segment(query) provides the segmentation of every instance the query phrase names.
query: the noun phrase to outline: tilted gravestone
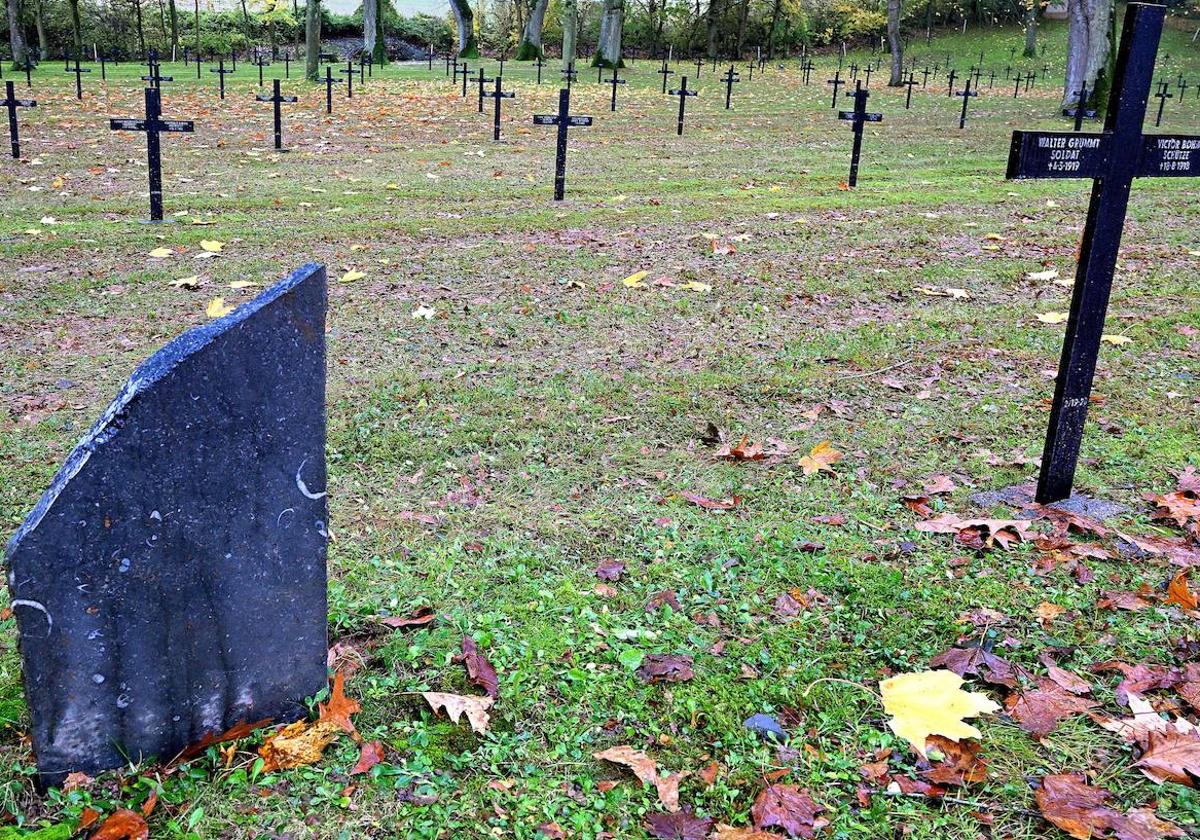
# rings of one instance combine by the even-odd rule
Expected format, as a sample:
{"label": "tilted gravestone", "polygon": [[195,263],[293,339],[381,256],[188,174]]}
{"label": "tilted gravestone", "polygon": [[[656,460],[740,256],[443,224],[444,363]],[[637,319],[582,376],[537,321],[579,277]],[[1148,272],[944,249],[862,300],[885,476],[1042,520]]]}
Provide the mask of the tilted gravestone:
{"label": "tilted gravestone", "polygon": [[242,722],[297,719],[306,713],[304,700],[326,686],[325,309],[325,267],[309,264],[225,317],[188,331],[148,358],[68,458],[8,547],[11,605],[17,619],[34,748],[42,782],[54,786],[73,770],[91,774],[153,757],[168,761],[190,744]]}

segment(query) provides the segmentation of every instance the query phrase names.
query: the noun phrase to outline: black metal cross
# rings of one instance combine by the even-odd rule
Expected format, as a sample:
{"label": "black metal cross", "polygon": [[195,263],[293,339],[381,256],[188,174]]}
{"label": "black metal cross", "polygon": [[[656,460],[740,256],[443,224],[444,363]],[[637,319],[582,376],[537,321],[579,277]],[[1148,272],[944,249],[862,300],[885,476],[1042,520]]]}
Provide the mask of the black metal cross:
{"label": "black metal cross", "polygon": [[1177,84],[1179,92],[1179,97],[1182,102],[1186,94],[1186,91],[1190,86],[1184,78],[1182,74],[1180,74]]}
{"label": "black metal cross", "polygon": [[964,130],[967,117],[969,98],[978,96],[978,92],[972,90],[972,77],[968,75],[964,89],[958,92],[956,95],[962,97],[963,101],[962,107],[960,115],[959,128]]}
{"label": "black metal cross", "polygon": [[833,86],[833,93],[832,97],[831,108],[836,108],[838,103],[839,95],[838,96],[839,88],[846,83],[840,77],[840,70],[835,73],[835,77],[833,79],[829,79],[826,83]]}
{"label": "black metal cross", "polygon": [[906,81],[901,82],[902,85],[907,87],[905,107],[906,110],[910,109],[911,103],[912,89],[917,83],[911,70]]}
{"label": "black metal cross", "polygon": [[484,84],[495,80],[490,77],[485,77],[484,73],[484,69],[482,66],[478,68],[477,87],[478,113],[483,113],[483,102],[485,94]]}
{"label": "black metal cross", "polygon": [[1025,76],[1025,92],[1029,92],[1032,88],[1033,84],[1036,80],[1036,75],[1029,71]]}
{"label": "black metal cross", "polygon": [[20,148],[19,127],[17,113],[17,107],[36,107],[36,101],[31,99],[17,99],[14,94],[14,83],[10,81],[5,81],[5,99],[0,104],[8,110],[8,121],[12,159],[20,159]]}
{"label": "black metal cross", "polygon": [[662,76],[662,93],[666,95],[667,91],[668,76],[675,74],[675,71],[669,69],[668,64],[666,59],[664,59],[661,69],[655,72]]}
{"label": "black metal cross", "polygon": [[[198,52],[194,58],[194,62],[196,67],[196,76],[197,80],[202,80],[202,65],[203,55]],[[103,69],[103,62],[102,64],[102,80],[105,76]]]}
{"label": "black metal cross", "polygon": [[1153,95],[1160,100],[1157,110],[1155,125],[1157,127],[1161,126],[1166,100],[1175,97],[1168,91],[1169,83],[1162,80],[1159,84],[1159,90]]}
{"label": "black metal cross", "polygon": [[988,89],[992,90],[994,86],[994,82],[996,77],[996,73],[994,69],[990,69],[989,72],[989,84]]}
{"label": "black metal cross", "polygon": [[812,70],[815,69],[815,65],[811,58],[807,58],[801,68],[804,73],[804,82],[805,86],[809,86],[810,84]]}
{"label": "black metal cross", "polygon": [[855,90],[846,94],[847,97],[852,97],[855,103],[853,111],[839,111],[838,119],[851,121],[854,135],[848,186],[852,188],[856,186],[860,161],[863,132],[863,127],[866,122],[881,122],[883,118],[882,113],[867,113],[866,106],[869,95],[869,91],[863,88],[860,80],[856,85]]}
{"label": "black metal cross", "polygon": [[566,69],[560,71],[560,75],[564,78],[568,90],[570,90],[573,82],[577,80],[578,76],[574,61],[570,61]]}
{"label": "black metal cross", "polygon": [[367,77],[373,78],[373,57],[365,51],[360,53],[359,66],[359,74],[360,84],[365,84],[364,69]]}
{"label": "black metal cross", "polygon": [[77,56],[74,60],[74,67],[66,69],[66,72],[75,74],[77,99],[82,100],[82,91],[81,74],[92,72],[90,68],[81,68],[79,60]]}
{"label": "black metal cross", "polygon": [[506,59],[504,55],[501,55],[498,59],[498,68],[497,75],[502,77],[503,73],[504,66]]}
{"label": "black metal cross", "polygon": [[[345,68],[339,69],[339,74],[345,74],[347,86],[347,98],[350,99],[353,97],[353,79],[355,71],[352,59],[347,59],[347,63]],[[466,78],[465,80],[465,74],[463,83],[464,89],[463,96],[465,97]]]}
{"label": "black metal cross", "polygon": [[256,96],[257,101],[273,102],[274,132],[274,148],[283,152],[282,136],[281,103],[293,103],[297,101],[297,97],[293,96],[287,97],[282,96],[280,92],[280,80],[273,78],[273,92],[271,96],[261,93]]}
{"label": "black metal cross", "polygon": [[852,63],[850,67],[850,74],[849,79],[852,81],[857,81],[860,70],[859,66],[855,63]]}
{"label": "black metal cross", "polygon": [[1095,117],[1095,112],[1089,112],[1087,108],[1087,104],[1089,93],[1085,79],[1080,90],[1076,92],[1077,100],[1075,107],[1072,109],[1063,109],[1063,116],[1072,116],[1074,119],[1074,131],[1080,133],[1085,117]]}
{"label": "black metal cross", "polygon": [[539,86],[542,82],[542,70],[545,65],[541,52],[539,51],[536,62],[534,63],[537,73],[536,82]]}
{"label": "black metal cross", "polygon": [[[101,77],[102,81],[106,81],[106,64],[110,62],[117,63],[111,59],[106,58],[103,54],[97,55],[97,60],[100,65],[101,71]],[[27,63],[25,69],[27,80],[27,85],[29,85],[30,79],[30,63]],[[200,57],[197,57],[197,65],[199,66]]]}
{"label": "black metal cross", "polygon": [[326,76],[325,78],[326,94],[327,114],[332,114],[332,91],[336,80],[332,76],[332,67],[326,64]]}
{"label": "black metal cross", "polygon": [[696,96],[698,92],[687,89],[687,83],[688,77],[682,75],[680,88],[671,90],[669,95],[679,97],[679,104],[677,122],[677,135],[682,136],[684,127],[686,99],[690,96]]}
{"label": "black metal cross", "polygon": [[927,82],[931,72],[931,71],[927,64],[922,70],[923,76],[922,80],[921,85],[923,89],[927,86]]}
{"label": "black metal cross", "polygon": [[731,97],[733,84],[741,82],[738,74],[731,63],[728,70],[723,79],[726,88],[725,107],[728,110],[731,106]]}
{"label": "black metal cross", "polygon": [[[452,52],[448,49],[444,51],[445,75],[450,75],[451,67]],[[455,67],[457,70],[457,63],[455,63]]]}
{"label": "black metal cross", "polygon": [[1127,7],[1103,131],[1097,134],[1061,132],[1014,132],[1006,177],[1016,179],[1045,178],[1093,178],[1092,194],[1081,244],[1072,298],[1043,455],[1036,499],[1041,504],[1058,501],[1070,496],[1089,405],[1092,385],[1133,178],[1145,177],[1200,177],[1200,136],[1142,134],[1166,7],[1147,3],[1130,3]]}
{"label": "black metal cross", "polygon": [[260,52],[256,57],[252,64],[258,68],[259,83],[258,81],[259,88],[264,86],[264,67],[271,66],[271,62],[266,60]]}
{"label": "black metal cross", "polygon": [[611,85],[611,95],[610,108],[611,112],[616,112],[617,108],[617,96],[618,86],[626,84],[626,80],[619,78],[618,71],[618,67],[614,65],[612,69],[612,76],[608,83]]}
{"label": "black metal cross", "polygon": [[218,68],[211,68],[209,72],[218,74],[219,80],[219,85],[220,99],[225,99],[225,75],[234,72],[225,68],[225,64],[223,59],[218,59]]}
{"label": "black metal cross", "polygon": [[499,142],[501,138],[501,108],[502,100],[506,98],[515,98],[515,93],[502,90],[502,76],[498,74],[494,79],[494,90],[483,94],[494,99],[493,132],[493,137],[494,141]]}
{"label": "black metal cross", "polygon": [[957,78],[957,72],[952,68],[948,74],[948,88],[947,97],[950,97],[954,95],[954,83]]}
{"label": "black metal cross", "polygon": [[560,201],[564,199],[568,133],[569,127],[592,126],[593,120],[592,116],[570,115],[570,88],[561,88],[559,98],[558,114],[535,114],[532,121],[536,125],[557,125],[557,135],[554,192],[554,201]]}
{"label": "black metal cross", "polygon": [[872,75],[873,69],[869,63],[864,69],[865,75],[865,87],[869,88],[871,73]]}
{"label": "black metal cross", "polygon": [[1015,84],[1013,97],[1014,99],[1018,98],[1024,77],[1019,73],[1013,77]]}
{"label": "black metal cross", "polygon": [[147,155],[151,222],[163,222],[163,203],[161,170],[160,133],[194,132],[194,123],[189,121],[161,119],[161,90],[148,87],[145,91],[145,119],[110,119],[110,130],[119,131],[138,131],[146,133],[147,143]]}
{"label": "black metal cross", "polygon": [[283,59],[285,66],[285,79],[290,79],[290,63],[291,61],[290,50],[285,50],[283,54]]}
{"label": "black metal cross", "polygon": [[703,68],[704,64],[704,59],[698,57],[694,63],[696,67],[696,77],[698,78]]}

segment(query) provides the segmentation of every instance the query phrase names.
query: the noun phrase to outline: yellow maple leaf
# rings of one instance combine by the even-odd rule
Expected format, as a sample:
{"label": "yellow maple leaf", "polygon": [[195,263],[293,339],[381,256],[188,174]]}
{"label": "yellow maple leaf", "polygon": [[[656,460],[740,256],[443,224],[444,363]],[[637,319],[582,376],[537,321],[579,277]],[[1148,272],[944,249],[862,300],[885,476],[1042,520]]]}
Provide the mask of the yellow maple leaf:
{"label": "yellow maple leaf", "polygon": [[622,280],[621,283],[628,288],[645,288],[643,280],[648,275],[648,271],[643,270],[630,275]]}
{"label": "yellow maple leaf", "polygon": [[216,240],[206,240],[208,239],[200,241],[200,247],[205,251],[211,253],[220,253],[226,243]]}
{"label": "yellow maple leaf", "polygon": [[200,284],[200,280],[197,275],[193,275],[170,281],[170,285],[180,288],[191,290],[198,288]]}
{"label": "yellow maple leaf", "polygon": [[830,442],[825,440],[812,447],[809,454],[800,458],[799,463],[803,470],[804,475],[809,476],[822,471],[833,472],[833,464],[842,459],[843,453],[833,448]]}
{"label": "yellow maple leaf", "polygon": [[226,304],[224,297],[214,297],[208,304],[206,308],[206,314],[211,318],[219,318],[233,311],[235,307]]}
{"label": "yellow maple leaf", "polygon": [[705,293],[711,291],[712,285],[693,280],[683,284],[682,287],[687,290]]}
{"label": "yellow maple leaf", "polygon": [[925,757],[925,745],[929,735],[940,735],[957,742],[963,738],[981,739],[981,733],[963,719],[998,711],[1000,706],[984,695],[961,690],[963,679],[951,671],[939,670],[897,675],[880,683],[880,690],[885,711],[890,715],[889,726],[896,735],[907,740],[921,757]]}
{"label": "yellow maple leaf", "polygon": [[1124,345],[1131,344],[1134,340],[1127,336],[1116,334],[1103,334],[1100,341],[1110,344],[1119,346]]}
{"label": "yellow maple leaf", "polygon": [[1034,272],[1030,272],[1026,274],[1026,279],[1037,282],[1054,280],[1060,275],[1057,269],[1052,268],[1044,271]]}
{"label": "yellow maple leaf", "polygon": [[1062,312],[1048,312],[1046,313],[1037,313],[1036,318],[1039,322],[1049,324],[1059,324],[1068,321],[1068,313]]}
{"label": "yellow maple leaf", "polygon": [[245,280],[237,280],[239,281],[234,281],[229,284],[230,288],[234,290],[238,290],[258,286],[257,282]]}
{"label": "yellow maple leaf", "polygon": [[347,271],[339,278],[339,282],[344,283],[354,282],[365,277],[365,273],[360,271],[351,269]]}
{"label": "yellow maple leaf", "polygon": [[171,256],[175,253],[172,249],[165,247],[158,247],[147,253],[149,257],[157,259],[163,259]]}

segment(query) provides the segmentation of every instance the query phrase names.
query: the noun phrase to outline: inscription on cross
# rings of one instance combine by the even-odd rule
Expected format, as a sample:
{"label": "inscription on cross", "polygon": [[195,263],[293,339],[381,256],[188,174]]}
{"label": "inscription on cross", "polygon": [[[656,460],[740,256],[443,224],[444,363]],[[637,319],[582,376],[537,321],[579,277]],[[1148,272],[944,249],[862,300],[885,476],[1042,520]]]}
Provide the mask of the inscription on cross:
{"label": "inscription on cross", "polygon": [[257,101],[272,102],[273,108],[274,148],[278,151],[284,151],[282,143],[281,103],[293,103],[297,101],[297,97],[293,96],[285,97],[280,94],[280,80],[273,78],[273,91],[271,95],[263,93],[256,96]]}
{"label": "inscription on cross", "polygon": [[193,121],[171,120],[161,120],[161,91],[154,88],[146,88],[145,93],[145,117],[141,119],[110,119],[110,130],[119,131],[137,131],[146,133],[147,143],[147,157],[151,222],[163,222],[163,204],[161,170],[160,133],[194,132],[194,125]]}
{"label": "inscription on cross", "polygon": [[20,149],[19,126],[16,108],[22,107],[36,107],[36,101],[31,99],[19,99],[14,96],[14,83],[10,81],[5,81],[5,100],[0,104],[8,110],[8,121],[12,159],[20,159]]}
{"label": "inscription on cross", "polygon": [[846,94],[847,97],[854,98],[854,111],[840,111],[838,116],[840,120],[850,121],[852,125],[853,139],[850,171],[847,185],[852,188],[857,185],[864,125],[868,122],[881,122],[883,118],[882,113],[870,113],[866,111],[866,106],[870,93],[858,81],[854,91]]}
{"label": "inscription on cross", "polygon": [[556,155],[554,187],[554,201],[562,201],[565,193],[565,181],[568,135],[569,128],[590,126],[594,123],[592,116],[570,115],[570,88],[561,88],[559,96],[559,105],[557,114],[535,114],[532,121],[536,125],[557,125]]}
{"label": "inscription on cross", "polygon": [[1096,365],[1133,179],[1141,177],[1200,177],[1200,136],[1168,135],[1143,135],[1142,131],[1166,7],[1144,3],[1130,3],[1127,7],[1103,132],[1097,134],[1017,131],[1013,134],[1007,173],[1009,179],[1090,178],[1094,181],[1084,230],[1039,477],[1036,500],[1043,504],[1063,500],[1071,494],[1087,415]]}
{"label": "inscription on cross", "polygon": [[697,95],[697,92],[687,88],[688,76],[682,76],[680,88],[669,91],[671,96],[677,96],[679,99],[679,103],[677,119],[677,135],[682,137],[684,126],[686,102],[688,97]]}

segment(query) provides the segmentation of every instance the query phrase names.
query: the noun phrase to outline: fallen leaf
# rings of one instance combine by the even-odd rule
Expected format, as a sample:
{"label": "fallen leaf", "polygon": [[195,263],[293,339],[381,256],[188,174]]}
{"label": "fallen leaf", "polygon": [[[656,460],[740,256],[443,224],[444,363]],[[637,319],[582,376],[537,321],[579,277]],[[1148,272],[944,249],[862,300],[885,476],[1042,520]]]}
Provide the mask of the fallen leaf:
{"label": "fallen leaf", "polygon": [[467,669],[469,678],[477,687],[482,688],[489,697],[494,698],[499,697],[498,677],[494,668],[484,655],[479,651],[476,642],[470,636],[464,636],[462,640],[462,653],[461,658]]}
{"label": "fallen leaf", "polygon": [[232,312],[236,307],[226,304],[224,297],[214,297],[208,304],[206,308],[206,313],[209,318],[219,318]]}
{"label": "fallen leaf", "polygon": [[622,285],[631,288],[645,288],[644,278],[650,273],[644,270],[630,275],[621,280]]}
{"label": "fallen leaf", "polygon": [[220,253],[223,249],[226,243],[216,240],[206,240],[208,239],[200,241],[200,246],[205,252],[212,253]]}
{"label": "fallen leaf", "polygon": [[666,813],[652,813],[647,815],[644,826],[648,834],[660,840],[706,840],[713,824],[711,819],[698,817],[689,811],[679,811]]}
{"label": "fallen leaf", "polygon": [[949,670],[937,670],[897,675],[879,683],[885,712],[891,716],[889,726],[896,735],[908,741],[918,754],[925,758],[925,745],[930,735],[941,735],[954,741],[969,738],[980,739],[981,733],[973,726],[964,722],[965,718],[998,711],[1000,707],[982,694],[967,692],[961,689],[963,678]]}
{"label": "fallen leaf", "polygon": [[159,247],[148,252],[148,256],[155,259],[164,259],[173,256],[175,252],[172,249],[164,247]]}
{"label": "fallen leaf", "polygon": [[843,459],[843,454],[832,447],[830,441],[822,441],[814,446],[807,455],[800,458],[799,463],[805,476],[810,476],[822,471],[833,472],[833,465]]}
{"label": "fallen leaf", "polygon": [[364,272],[352,269],[345,272],[339,278],[339,283],[350,283],[362,279],[366,276]]}
{"label": "fallen leaf", "polygon": [[368,772],[375,766],[383,761],[386,749],[381,741],[364,741],[361,746],[358,760],[354,766],[349,772],[350,776],[363,774]]}
{"label": "fallen leaf", "polygon": [[1168,595],[1165,601],[1166,604],[1176,604],[1187,610],[1196,610],[1200,605],[1196,595],[1191,591],[1188,581],[1189,569],[1184,569],[1175,575],[1168,586]]}
{"label": "fallen leaf", "polygon": [[452,721],[457,723],[463,715],[466,715],[472,729],[478,734],[484,734],[487,730],[490,720],[488,711],[495,702],[495,698],[486,696],[478,697],[432,692],[421,692],[422,696],[434,711],[443,710]]}
{"label": "fallen leaf", "polygon": [[775,827],[783,829],[790,837],[814,838],[816,831],[828,825],[828,820],[820,815],[824,808],[816,804],[809,793],[793,785],[771,784],[759,793],[751,809],[751,815],[755,828],[761,830]]}
{"label": "fallen leaf", "polygon": [[1068,313],[1062,312],[1037,313],[1036,318],[1039,322],[1047,324],[1060,324],[1066,322],[1069,316]]}
{"label": "fallen leaf", "polygon": [[421,606],[408,616],[404,617],[398,616],[388,616],[379,618],[379,623],[389,628],[398,629],[428,625],[436,619],[436,611],[430,606]]}
{"label": "fallen leaf", "polygon": [[1159,784],[1169,781],[1189,787],[1200,787],[1200,732],[1193,730],[1185,733],[1173,728],[1162,732],[1150,731],[1147,736],[1146,748],[1141,757],[1134,765],[1153,781]]}
{"label": "fallen leaf", "polygon": [[149,828],[144,817],[139,813],[126,809],[116,811],[101,823],[89,840],[149,840]]}
{"label": "fallen leaf", "polygon": [[643,680],[651,683],[688,681],[694,678],[692,657],[686,655],[666,654],[647,654],[644,659],[642,665],[636,670],[636,675]]}
{"label": "fallen leaf", "polygon": [[1082,714],[1099,705],[1096,701],[1082,697],[1065,690],[1051,679],[1042,679],[1034,690],[1013,692],[1005,701],[1007,712],[1022,729],[1040,740],[1052,732],[1060,721],[1075,715]]}
{"label": "fallen leaf", "polygon": [[1156,817],[1151,809],[1141,808],[1123,814],[1107,806],[1112,794],[1104,789],[1088,785],[1082,774],[1059,774],[1044,777],[1035,797],[1039,810],[1048,821],[1077,840],[1097,840],[1104,837],[1115,837],[1119,840],[1153,840],[1157,838],[1186,836],[1180,828]]}
{"label": "fallen leaf", "polygon": [[730,510],[736,507],[740,502],[740,497],[734,495],[731,499],[719,500],[709,498],[687,491],[682,491],[680,494],[682,498],[691,503],[707,510]]}

